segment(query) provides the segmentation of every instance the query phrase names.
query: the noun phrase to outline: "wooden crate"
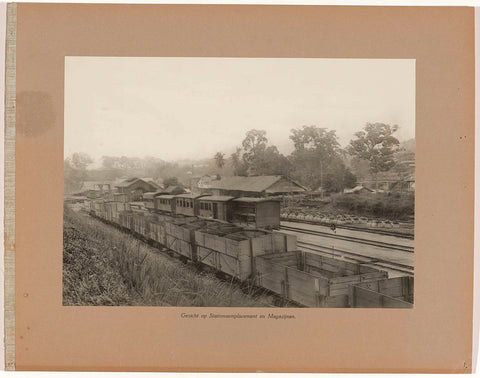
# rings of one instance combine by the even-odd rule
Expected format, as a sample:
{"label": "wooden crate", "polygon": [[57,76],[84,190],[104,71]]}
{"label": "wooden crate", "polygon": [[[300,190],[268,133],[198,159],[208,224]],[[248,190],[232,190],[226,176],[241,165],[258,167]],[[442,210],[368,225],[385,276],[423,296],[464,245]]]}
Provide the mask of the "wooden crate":
{"label": "wooden crate", "polygon": [[199,246],[197,249],[197,257],[198,261],[212,267],[229,275],[240,279],[244,280],[248,278],[250,274],[248,267],[244,266],[246,261],[206,248]]}
{"label": "wooden crate", "polygon": [[193,249],[191,243],[188,242],[167,234],[166,237],[166,247],[176,252],[181,255],[186,257],[193,261],[196,259],[193,254]]}
{"label": "wooden crate", "polygon": [[414,277],[403,276],[405,277],[399,277],[369,282],[360,283],[356,286],[380,293],[387,296],[413,303],[414,287]]}
{"label": "wooden crate", "polygon": [[400,299],[396,298],[371,290],[358,286],[354,285],[350,287],[349,300],[351,307],[360,308],[413,308],[413,303],[407,302]]}
{"label": "wooden crate", "polygon": [[385,272],[363,267],[359,265],[321,256],[312,256],[307,252],[296,251],[298,252],[274,253],[255,257],[255,275],[257,284],[281,295],[285,298],[310,307],[348,307],[350,295],[349,288],[353,285],[360,283],[373,282],[384,279],[389,275]]}

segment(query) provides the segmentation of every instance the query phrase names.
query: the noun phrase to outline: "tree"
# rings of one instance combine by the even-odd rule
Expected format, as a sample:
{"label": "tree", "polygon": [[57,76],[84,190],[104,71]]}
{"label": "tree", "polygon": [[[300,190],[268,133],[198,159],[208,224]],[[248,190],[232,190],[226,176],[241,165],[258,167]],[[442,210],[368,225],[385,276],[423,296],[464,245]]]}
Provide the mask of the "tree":
{"label": "tree", "polygon": [[324,190],[324,177],[327,172],[335,175],[331,168],[333,162],[339,159],[339,144],[334,130],[330,130],[313,125],[311,126],[304,126],[301,128],[291,130],[290,138],[294,143],[295,149],[291,156],[294,167],[296,178],[307,186],[314,188],[321,186]]}
{"label": "tree", "polygon": [[180,185],[177,177],[169,177],[165,179],[164,178],[163,184],[165,188],[169,187],[170,186],[178,186]]}
{"label": "tree", "polygon": [[217,167],[220,169],[222,169],[223,168],[225,164],[225,160],[224,158],[225,154],[220,152],[217,152],[214,157],[215,162]]}
{"label": "tree", "polygon": [[232,159],[236,165],[235,173],[245,175],[247,174],[264,175],[284,174],[288,173],[289,165],[288,159],[279,152],[276,146],[267,146],[268,141],[265,130],[252,129],[247,132],[245,138],[242,142],[243,149],[242,162],[239,162],[239,157],[242,150],[238,147],[236,153],[232,154]]}
{"label": "tree", "polygon": [[231,154],[230,158],[233,168],[234,168],[233,173],[236,176],[246,176],[247,174],[247,168],[243,162],[241,155],[242,151],[241,147],[237,147],[235,152]]}
{"label": "tree", "polygon": [[84,170],[88,167],[87,166],[93,163],[93,159],[88,155],[80,152],[81,153],[74,153],[71,158],[70,161],[72,168],[77,169]]}
{"label": "tree", "polygon": [[119,165],[119,159],[118,157],[106,156],[102,156],[102,167],[106,169],[113,169],[118,167]]}
{"label": "tree", "polygon": [[253,129],[248,131],[245,138],[242,143],[243,150],[245,151],[243,155],[243,159],[246,164],[250,166],[254,164],[255,159],[259,157],[265,150],[267,146],[268,139],[266,137],[266,130],[261,130]]}
{"label": "tree", "polygon": [[64,161],[64,189],[65,193],[70,193],[80,189],[87,176],[86,168],[93,163],[93,159],[88,155],[84,153],[75,153],[70,157],[66,158]]}
{"label": "tree", "polygon": [[288,175],[290,168],[290,162],[284,155],[280,154],[276,146],[267,146],[264,150],[257,154],[254,160],[251,165],[251,170],[255,172],[258,175]]}
{"label": "tree", "polygon": [[397,125],[392,126],[381,123],[367,123],[363,130],[355,133],[356,139],[351,141],[347,149],[350,155],[363,159],[369,162],[370,172],[374,179],[376,189],[377,187],[377,176],[379,172],[386,172],[395,166],[394,154],[398,150],[399,142],[393,135],[398,129]]}
{"label": "tree", "polygon": [[341,191],[345,188],[351,188],[355,186],[357,179],[345,165],[343,161],[339,158],[336,158],[329,166],[324,175],[322,188],[328,192],[337,192]]}

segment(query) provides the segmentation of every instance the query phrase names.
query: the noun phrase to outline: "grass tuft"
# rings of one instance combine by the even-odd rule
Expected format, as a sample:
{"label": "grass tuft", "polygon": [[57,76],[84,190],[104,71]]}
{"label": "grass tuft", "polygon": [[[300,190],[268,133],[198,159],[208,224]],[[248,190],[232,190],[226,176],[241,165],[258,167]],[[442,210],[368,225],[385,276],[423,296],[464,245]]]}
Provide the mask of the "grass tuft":
{"label": "grass tuft", "polygon": [[172,306],[239,307],[273,307],[274,297],[262,291],[244,293],[239,285],[232,280],[220,280],[211,273],[200,271],[192,264],[185,264],[161,253],[156,249],[121,231],[83,213],[74,211],[65,206],[64,213],[63,295],[63,305],[140,306]]}

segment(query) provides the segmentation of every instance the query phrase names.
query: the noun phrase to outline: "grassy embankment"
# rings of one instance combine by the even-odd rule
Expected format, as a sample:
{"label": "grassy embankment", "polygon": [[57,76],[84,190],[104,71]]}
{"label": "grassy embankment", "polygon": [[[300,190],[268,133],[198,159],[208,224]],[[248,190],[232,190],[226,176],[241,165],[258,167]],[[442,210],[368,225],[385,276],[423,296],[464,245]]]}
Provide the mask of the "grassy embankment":
{"label": "grassy embankment", "polygon": [[64,214],[63,271],[63,305],[81,305],[126,306],[130,305],[167,306],[248,307],[272,307],[274,298],[263,293],[253,292],[245,294],[237,283],[218,279],[211,273],[200,271],[193,265],[183,263],[167,255],[129,235],[83,213],[79,213],[65,207]]}

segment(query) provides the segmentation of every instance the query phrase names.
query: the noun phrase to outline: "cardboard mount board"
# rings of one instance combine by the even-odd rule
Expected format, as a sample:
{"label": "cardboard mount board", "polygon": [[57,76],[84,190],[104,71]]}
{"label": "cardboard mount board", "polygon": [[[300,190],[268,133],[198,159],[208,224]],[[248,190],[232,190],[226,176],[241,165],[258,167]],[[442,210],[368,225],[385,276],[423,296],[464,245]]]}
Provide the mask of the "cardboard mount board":
{"label": "cardboard mount board", "polygon": [[[20,370],[308,372],[384,372],[455,373],[471,371],[473,290],[474,8],[281,6],[9,4],[7,26],[5,169],[5,268],[6,368]],[[66,56],[150,57],[214,57],[416,59],[415,309],[269,309],[117,307],[62,307],[62,234],[64,99],[64,64]],[[217,318],[194,319],[181,316],[195,311],[207,314],[261,314],[290,315],[282,320],[221,319]]]}

